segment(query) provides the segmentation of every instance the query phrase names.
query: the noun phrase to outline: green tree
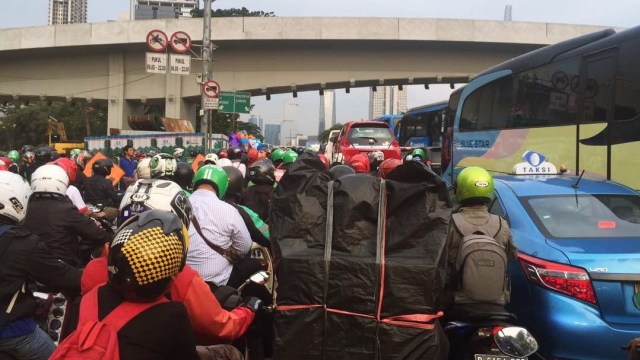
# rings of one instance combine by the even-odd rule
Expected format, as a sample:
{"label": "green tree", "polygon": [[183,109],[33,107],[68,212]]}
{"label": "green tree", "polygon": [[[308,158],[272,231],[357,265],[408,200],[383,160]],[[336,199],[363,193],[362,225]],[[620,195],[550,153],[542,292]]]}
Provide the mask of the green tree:
{"label": "green tree", "polygon": [[319,134],[318,139],[320,143],[327,143],[329,139],[330,132],[334,130],[342,130],[342,129],[344,125],[338,123],[334,125],[330,128],[326,130]]}
{"label": "green tree", "polygon": [[47,133],[48,127],[47,116],[52,116],[64,124],[68,140],[83,140],[85,136],[100,135],[105,135],[107,130],[107,110],[106,105],[99,104],[73,103],[62,102],[50,103],[38,101],[26,104],[10,103],[0,105],[0,149],[13,149],[18,148],[25,144],[35,145],[48,143]]}
{"label": "green tree", "polygon": [[[240,8],[218,9],[212,11],[212,17],[275,17],[274,12],[252,11],[244,7]],[[190,13],[192,17],[197,18],[202,18],[204,15],[204,9],[193,9]]]}

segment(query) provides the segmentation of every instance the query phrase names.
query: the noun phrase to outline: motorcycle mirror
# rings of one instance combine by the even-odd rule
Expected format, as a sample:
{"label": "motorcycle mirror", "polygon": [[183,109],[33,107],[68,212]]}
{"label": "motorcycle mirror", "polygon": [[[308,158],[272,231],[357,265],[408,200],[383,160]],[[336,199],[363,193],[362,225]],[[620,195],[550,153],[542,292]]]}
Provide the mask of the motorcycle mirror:
{"label": "motorcycle mirror", "polygon": [[249,278],[251,282],[261,285],[264,285],[269,279],[269,273],[265,271],[261,271],[254,274]]}
{"label": "motorcycle mirror", "polygon": [[494,339],[499,349],[506,355],[514,357],[527,357],[534,353],[538,350],[538,344],[534,337],[529,332],[527,329],[520,327],[506,327],[495,334]]}

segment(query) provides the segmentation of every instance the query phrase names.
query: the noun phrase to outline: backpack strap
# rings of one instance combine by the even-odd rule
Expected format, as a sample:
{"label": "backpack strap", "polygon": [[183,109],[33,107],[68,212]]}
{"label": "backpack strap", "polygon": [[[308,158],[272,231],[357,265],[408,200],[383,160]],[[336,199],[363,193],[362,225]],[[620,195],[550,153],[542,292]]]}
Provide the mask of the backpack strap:
{"label": "backpack strap", "polygon": [[502,225],[501,218],[494,214],[489,214],[489,220],[486,224],[482,225],[474,225],[469,223],[464,217],[461,213],[456,213],[452,215],[452,219],[456,228],[460,233],[463,237],[479,232],[483,233],[485,235],[495,238],[501,230]]}
{"label": "backpack strap", "polygon": [[[137,303],[126,301],[117,306],[114,310],[105,317],[101,322],[108,324],[117,332],[132,319],[149,308],[162,303],[169,302],[166,297],[163,296],[151,302],[143,303]],[[81,301],[78,328],[85,323],[93,321],[98,323],[98,289],[102,287],[96,287],[88,293],[84,295]]]}

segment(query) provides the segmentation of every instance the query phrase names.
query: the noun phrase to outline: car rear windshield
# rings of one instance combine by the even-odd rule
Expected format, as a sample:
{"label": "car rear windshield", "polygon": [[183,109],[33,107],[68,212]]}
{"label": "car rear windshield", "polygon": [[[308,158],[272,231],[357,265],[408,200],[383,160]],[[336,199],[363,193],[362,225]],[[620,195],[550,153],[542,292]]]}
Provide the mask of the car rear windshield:
{"label": "car rear windshield", "polygon": [[392,134],[389,128],[383,124],[379,126],[369,124],[364,126],[353,125],[350,130],[348,138],[349,143],[354,145],[369,146],[388,146],[393,140]]}
{"label": "car rear windshield", "polygon": [[621,237],[640,237],[640,195],[568,195],[566,196],[537,196],[524,199],[525,207],[538,226],[548,237],[557,238],[586,238]]}

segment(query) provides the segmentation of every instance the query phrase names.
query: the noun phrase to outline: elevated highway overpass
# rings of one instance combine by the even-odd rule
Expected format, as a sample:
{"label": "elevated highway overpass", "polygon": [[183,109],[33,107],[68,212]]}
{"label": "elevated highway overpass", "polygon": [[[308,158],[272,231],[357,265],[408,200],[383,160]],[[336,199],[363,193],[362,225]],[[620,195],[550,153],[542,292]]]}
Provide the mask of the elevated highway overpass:
{"label": "elevated highway overpass", "polygon": [[[401,18],[215,18],[212,22],[212,41],[219,47],[214,52],[213,78],[227,91],[250,91],[253,96],[300,91],[381,85],[452,83],[463,83],[486,68],[539,47],[598,30],[603,27],[559,24],[492,21]],[[202,40],[202,19],[183,19],[179,20],[157,20],[61,25],[0,30],[0,101],[16,101],[37,100],[102,102],[108,104],[108,128],[127,128],[126,115],[141,113],[144,104],[165,104],[166,116],[195,120],[196,105],[200,103],[200,89],[195,76],[202,71],[202,62],[196,59],[201,50],[195,48],[189,76],[146,74],[145,69],[146,35],[150,30],[159,29],[169,34],[179,30],[188,32],[197,46]]]}

